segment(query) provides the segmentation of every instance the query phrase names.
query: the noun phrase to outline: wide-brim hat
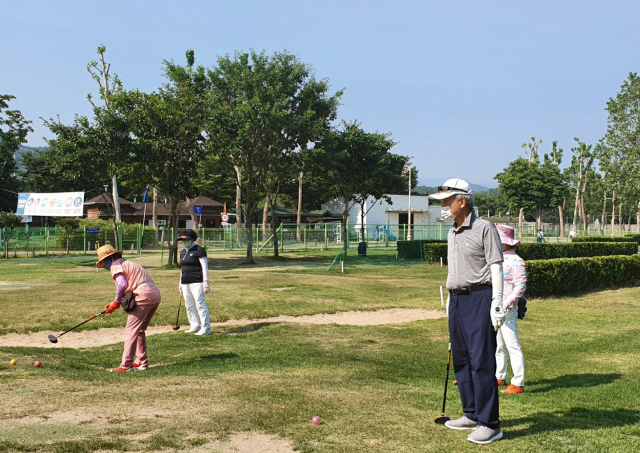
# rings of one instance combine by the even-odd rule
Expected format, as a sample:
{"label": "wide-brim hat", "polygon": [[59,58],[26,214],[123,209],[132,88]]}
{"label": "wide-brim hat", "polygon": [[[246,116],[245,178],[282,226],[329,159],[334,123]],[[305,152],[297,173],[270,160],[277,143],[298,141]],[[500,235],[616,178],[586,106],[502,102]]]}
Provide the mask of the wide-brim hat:
{"label": "wide-brim hat", "polygon": [[514,228],[504,225],[495,225],[498,231],[500,236],[501,243],[511,246],[519,246],[521,242],[515,239],[515,232]]}
{"label": "wide-brim hat", "polygon": [[429,198],[437,200],[445,199],[458,194],[463,194],[472,195],[473,191],[470,185],[466,181],[459,178],[454,178],[446,180],[443,185],[438,187],[438,192],[434,194],[429,195]]}
{"label": "wide-brim hat", "polygon": [[98,260],[96,263],[96,268],[104,268],[104,260],[110,256],[115,255],[113,254],[118,254],[122,255],[123,252],[116,250],[112,245],[108,244],[101,247],[97,250]]}

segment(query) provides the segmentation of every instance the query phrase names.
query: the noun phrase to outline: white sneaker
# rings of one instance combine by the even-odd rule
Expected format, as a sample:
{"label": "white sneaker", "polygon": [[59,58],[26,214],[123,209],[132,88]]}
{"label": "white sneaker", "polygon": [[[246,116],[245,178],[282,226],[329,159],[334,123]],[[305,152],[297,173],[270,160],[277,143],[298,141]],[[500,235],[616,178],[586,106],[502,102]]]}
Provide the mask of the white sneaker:
{"label": "white sneaker", "polygon": [[445,426],[451,429],[458,430],[474,430],[478,427],[478,423],[470,419],[463,415],[461,418],[445,422]]}
{"label": "white sneaker", "polygon": [[468,436],[467,440],[479,444],[488,444],[503,437],[503,433],[499,428],[495,430],[481,424],[475,431]]}
{"label": "white sneaker", "polygon": [[186,333],[193,333],[197,332],[201,330],[202,329],[198,326],[199,327],[192,327],[189,329],[184,332]]}
{"label": "white sneaker", "polygon": [[194,334],[200,336],[211,335],[212,333],[213,332],[209,329],[211,328],[203,328]]}

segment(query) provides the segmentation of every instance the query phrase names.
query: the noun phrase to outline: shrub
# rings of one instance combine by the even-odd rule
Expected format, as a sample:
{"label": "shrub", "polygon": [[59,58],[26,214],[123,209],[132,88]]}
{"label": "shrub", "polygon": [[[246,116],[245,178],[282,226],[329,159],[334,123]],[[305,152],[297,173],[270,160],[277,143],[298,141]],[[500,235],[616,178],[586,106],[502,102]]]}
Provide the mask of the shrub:
{"label": "shrub", "polygon": [[421,253],[421,249],[426,250],[424,248],[426,244],[445,244],[445,251],[446,249],[447,240],[414,240],[410,241],[398,241],[397,244],[398,257],[404,259],[420,259],[424,256]]}
{"label": "shrub", "polygon": [[526,295],[533,297],[565,295],[615,286],[631,285],[640,281],[640,256],[615,256],[541,260],[530,261],[526,262],[527,272],[527,288]]}
{"label": "shrub", "polygon": [[640,235],[630,235],[623,237],[577,237],[572,239],[572,243],[578,243],[597,242],[602,243],[623,242],[636,243],[640,245]]}
{"label": "shrub", "polygon": [[634,242],[580,242],[576,243],[524,243],[516,249],[516,253],[525,261],[534,260],[543,260],[563,258],[572,258],[619,255],[635,255],[638,251],[638,245]]}
{"label": "shrub", "polygon": [[430,243],[424,245],[424,253],[423,257],[425,261],[430,262],[439,262],[441,257],[443,260],[443,264],[447,264],[447,257],[448,245],[445,241],[445,243]]}

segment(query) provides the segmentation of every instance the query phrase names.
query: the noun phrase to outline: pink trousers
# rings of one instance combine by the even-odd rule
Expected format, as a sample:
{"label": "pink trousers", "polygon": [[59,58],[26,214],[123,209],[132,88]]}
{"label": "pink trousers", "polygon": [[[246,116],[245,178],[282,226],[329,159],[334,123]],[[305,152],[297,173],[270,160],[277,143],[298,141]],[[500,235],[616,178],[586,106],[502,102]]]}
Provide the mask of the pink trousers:
{"label": "pink trousers", "polygon": [[125,330],[124,350],[120,367],[131,368],[134,362],[134,357],[137,356],[137,363],[143,364],[147,364],[147,350],[145,330],[146,330],[160,303],[136,305],[134,309],[129,313]]}

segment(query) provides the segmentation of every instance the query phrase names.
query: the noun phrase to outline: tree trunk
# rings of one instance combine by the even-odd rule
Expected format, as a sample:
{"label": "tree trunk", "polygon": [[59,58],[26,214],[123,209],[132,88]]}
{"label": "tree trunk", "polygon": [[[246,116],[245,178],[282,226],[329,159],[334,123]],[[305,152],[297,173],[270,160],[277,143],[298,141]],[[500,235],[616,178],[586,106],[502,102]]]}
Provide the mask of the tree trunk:
{"label": "tree trunk", "polygon": [[194,204],[192,199],[188,197],[186,197],[186,202],[187,208],[189,211],[190,216],[192,223],[192,229],[196,230],[197,232],[198,228],[198,224],[196,216],[194,212]]}
{"label": "tree trunk", "polygon": [[620,203],[618,207],[618,213],[619,225],[619,230],[621,233],[624,229],[624,220],[622,216],[622,209],[623,203]]}
{"label": "tree trunk", "polygon": [[296,237],[298,242],[302,241],[301,240],[300,223],[301,225],[302,202],[303,175],[303,173],[301,170],[299,177],[299,190],[298,195],[297,218],[297,226]]}
{"label": "tree trunk", "polygon": [[347,229],[347,223],[349,210],[348,203],[348,202],[345,196],[345,206],[343,214],[342,223],[342,230],[343,248],[343,252],[345,260],[346,260],[348,251],[347,244],[348,246]]}
{"label": "tree trunk", "polygon": [[522,232],[524,216],[524,208],[520,208],[519,212],[518,221],[519,230],[518,235],[519,238],[522,238]]}
{"label": "tree trunk", "polygon": [[268,194],[267,195],[265,199],[265,203],[263,208],[262,223],[262,242],[264,243],[267,239],[267,229],[268,217],[268,213],[270,202],[270,198]]}
{"label": "tree trunk", "polygon": [[279,243],[277,231],[278,226],[277,223],[277,217],[275,212],[277,203],[277,196],[272,199],[270,204],[271,206],[271,228],[273,233],[274,255],[275,259],[279,257]]}
{"label": "tree trunk", "polygon": [[[365,242],[365,227],[364,223],[365,213],[366,200],[360,205],[361,209],[360,218],[361,224],[360,231],[361,229],[360,239],[359,243],[360,242]],[[411,219],[409,218],[408,222],[410,226],[411,224]]]}
{"label": "tree trunk", "polygon": [[573,231],[577,231],[577,223],[578,209],[579,207],[580,183],[576,191],[576,195],[574,209],[572,227]]}
{"label": "tree trunk", "polygon": [[[606,191],[602,193],[604,198],[603,203],[602,219],[601,223],[602,227],[602,232],[603,234],[606,227],[606,201]],[[640,202],[639,204],[639,220],[640,218]]]}
{"label": "tree trunk", "polygon": [[239,245],[240,241],[240,236],[241,232],[240,228],[243,224],[242,219],[241,193],[241,168],[238,166],[234,166],[234,171],[235,169],[237,179],[236,192],[236,241]]}
{"label": "tree trunk", "polygon": [[119,202],[118,188],[117,183],[117,179],[116,175],[112,175],[112,195],[113,201],[116,220],[117,222],[121,222],[121,212]]}
{"label": "tree trunk", "polygon": [[640,233],[640,201],[638,204],[638,209],[636,217],[636,233]]}
{"label": "tree trunk", "polygon": [[563,207],[562,205],[558,205],[559,214],[560,226],[560,238],[563,239],[565,238],[565,234],[564,217]]}
{"label": "tree trunk", "polygon": [[177,241],[175,241],[173,235],[178,233],[179,217],[179,201],[173,197],[169,196],[169,230],[167,235],[168,253],[167,267],[171,267],[173,263],[177,263]]}
{"label": "tree trunk", "polygon": [[69,233],[67,234],[66,249],[66,254],[69,255],[70,251],[70,242],[71,234]]}
{"label": "tree trunk", "polygon": [[153,187],[153,191],[152,214],[152,225],[154,229],[155,240],[155,244],[157,244],[159,239],[158,234],[158,221],[157,208],[158,192],[156,187]]}
{"label": "tree trunk", "polygon": [[253,228],[254,214],[255,206],[252,202],[251,173],[249,173],[247,181],[245,203],[246,203],[245,216],[246,225],[247,233],[247,253],[245,263],[248,264],[255,264],[253,257],[253,236],[252,232]]}
{"label": "tree trunk", "polygon": [[584,194],[582,194],[580,198],[580,214],[582,219],[583,225],[583,230],[586,231],[588,222],[587,219],[584,204]]}
{"label": "tree trunk", "polygon": [[615,221],[616,214],[615,213],[615,191],[613,192],[612,209],[611,229],[611,233],[612,237],[614,235]]}

